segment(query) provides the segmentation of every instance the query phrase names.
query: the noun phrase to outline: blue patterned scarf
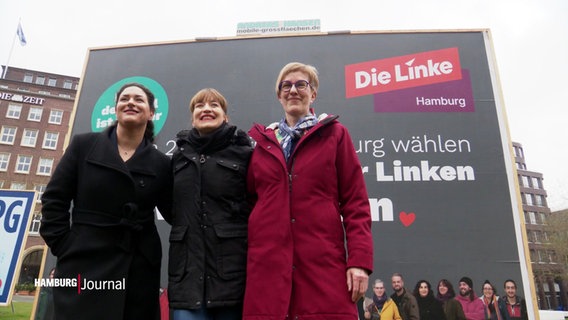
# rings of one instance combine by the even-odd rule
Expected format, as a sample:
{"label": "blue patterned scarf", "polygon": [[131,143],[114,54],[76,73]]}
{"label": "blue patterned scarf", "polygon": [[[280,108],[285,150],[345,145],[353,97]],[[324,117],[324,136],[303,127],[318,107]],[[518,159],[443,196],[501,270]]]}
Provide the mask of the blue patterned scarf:
{"label": "blue patterned scarf", "polygon": [[286,161],[288,161],[293,149],[294,144],[299,140],[305,131],[316,125],[318,123],[318,119],[313,115],[308,115],[308,116],[301,118],[294,127],[290,128],[286,122],[284,116],[281,120],[279,124],[279,134],[282,139],[278,139],[282,148]]}

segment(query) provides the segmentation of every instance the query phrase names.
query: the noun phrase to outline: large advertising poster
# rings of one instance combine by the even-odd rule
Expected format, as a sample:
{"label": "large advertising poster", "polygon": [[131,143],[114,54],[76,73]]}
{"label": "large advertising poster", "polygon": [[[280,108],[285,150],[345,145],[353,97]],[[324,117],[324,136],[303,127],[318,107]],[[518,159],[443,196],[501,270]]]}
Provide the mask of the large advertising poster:
{"label": "large advertising poster", "polygon": [[[213,87],[223,93],[229,102],[229,115],[233,123],[246,130],[255,122],[267,124],[280,120],[283,114],[274,90],[277,74],[286,63],[296,61],[314,65],[319,71],[320,85],[314,112],[340,115],[339,120],[349,129],[365,175],[373,222],[375,270],[371,277],[385,280],[390,293],[390,277],[395,272],[403,273],[407,290],[412,290],[417,280],[426,279],[435,285],[441,278],[448,278],[456,286],[462,276],[472,277],[477,294],[486,278],[501,289],[504,279],[516,279],[521,294],[530,295],[528,270],[523,247],[506,123],[488,29],[454,32],[372,32],[328,35],[324,34],[272,37],[235,38],[90,49],[84,71],[72,134],[102,130],[114,120],[113,95],[122,83],[138,80],[150,87],[157,95],[156,127],[159,133],[155,143],[160,150],[170,155],[175,147],[174,138],[179,130],[190,127],[189,100],[200,88]],[[165,221],[159,221],[165,255],[169,229]],[[163,285],[168,284],[164,256]]]}

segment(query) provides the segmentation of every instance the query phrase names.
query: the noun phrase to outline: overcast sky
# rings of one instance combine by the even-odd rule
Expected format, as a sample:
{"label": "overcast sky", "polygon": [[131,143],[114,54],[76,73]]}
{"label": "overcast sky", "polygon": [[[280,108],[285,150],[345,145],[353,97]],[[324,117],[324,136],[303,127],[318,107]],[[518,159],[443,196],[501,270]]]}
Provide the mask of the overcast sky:
{"label": "overcast sky", "polygon": [[[233,0],[183,1],[113,0],[81,1],[73,0],[0,0],[0,63],[28,69],[81,77],[88,48],[129,44],[191,39],[202,37],[235,37],[237,22],[320,19],[323,31],[353,30],[358,31],[490,29],[492,36],[511,139],[523,144],[528,170],[544,173],[544,185],[548,192],[548,204],[553,209],[568,208],[568,102],[568,0],[562,0],[389,0],[342,1],[316,0],[299,1]],[[22,47],[15,37],[19,18],[28,43]]]}

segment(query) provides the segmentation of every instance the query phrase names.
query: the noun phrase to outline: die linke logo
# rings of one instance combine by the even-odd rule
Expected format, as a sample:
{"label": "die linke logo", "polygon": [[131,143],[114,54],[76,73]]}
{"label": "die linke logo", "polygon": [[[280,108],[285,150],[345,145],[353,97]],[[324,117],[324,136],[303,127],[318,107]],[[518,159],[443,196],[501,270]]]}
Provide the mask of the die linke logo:
{"label": "die linke logo", "polygon": [[345,68],[346,98],[351,98],[402,89],[416,87],[462,79],[458,48],[453,48],[449,48],[378,60],[369,61],[348,65]]}

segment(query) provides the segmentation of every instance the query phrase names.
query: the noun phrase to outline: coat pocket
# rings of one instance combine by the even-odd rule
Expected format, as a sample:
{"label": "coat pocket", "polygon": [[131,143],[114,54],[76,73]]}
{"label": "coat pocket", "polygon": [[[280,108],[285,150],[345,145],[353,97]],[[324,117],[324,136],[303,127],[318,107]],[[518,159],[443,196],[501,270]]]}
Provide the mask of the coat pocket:
{"label": "coat pocket", "polygon": [[220,278],[229,279],[245,275],[246,270],[247,248],[247,225],[242,223],[227,223],[225,224],[216,224],[214,227],[215,232],[218,239],[217,250],[217,271]]}
{"label": "coat pocket", "polygon": [[170,233],[169,240],[170,244],[169,251],[169,258],[168,269],[169,281],[177,282],[180,281],[183,276],[184,275],[187,263],[187,251],[186,240],[185,240],[188,227],[187,225],[179,225],[177,226],[172,226]]}

